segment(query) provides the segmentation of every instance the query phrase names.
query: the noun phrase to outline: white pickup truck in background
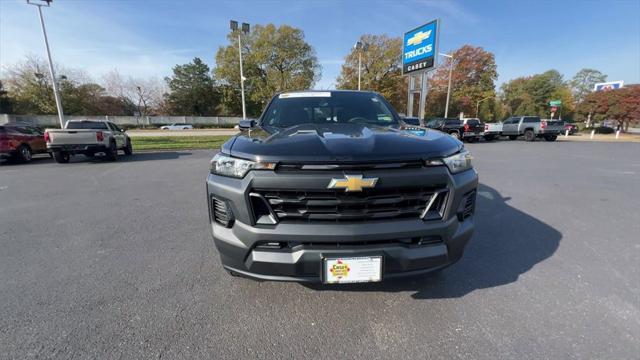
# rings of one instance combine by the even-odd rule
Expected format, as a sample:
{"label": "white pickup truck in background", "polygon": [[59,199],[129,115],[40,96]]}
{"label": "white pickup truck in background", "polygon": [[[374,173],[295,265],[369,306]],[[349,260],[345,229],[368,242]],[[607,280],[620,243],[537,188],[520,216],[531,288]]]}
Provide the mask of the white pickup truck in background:
{"label": "white pickup truck in background", "polygon": [[71,120],[66,122],[64,129],[46,129],[44,136],[48,151],[52,154],[56,162],[61,163],[68,163],[71,155],[80,154],[91,157],[98,153],[104,153],[107,159],[111,161],[117,160],[117,150],[123,150],[126,155],[132,155],[132,149],[131,141],[124,131],[112,122],[104,121],[82,120]]}
{"label": "white pickup truck in background", "polygon": [[491,141],[495,139],[500,137],[502,134],[503,125],[500,121],[496,123],[485,123],[484,138],[487,141]]}

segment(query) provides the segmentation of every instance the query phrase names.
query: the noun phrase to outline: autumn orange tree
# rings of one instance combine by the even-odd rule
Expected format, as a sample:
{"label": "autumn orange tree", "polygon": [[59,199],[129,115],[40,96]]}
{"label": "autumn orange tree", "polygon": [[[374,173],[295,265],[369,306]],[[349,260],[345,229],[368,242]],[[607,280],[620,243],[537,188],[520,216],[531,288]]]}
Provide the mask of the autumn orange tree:
{"label": "autumn orange tree", "polygon": [[586,118],[590,113],[594,121],[611,120],[616,120],[620,128],[626,132],[631,124],[636,123],[640,123],[640,85],[633,85],[623,88],[614,90],[593,92],[587,95],[584,100],[578,105],[577,112]]}
{"label": "autumn orange tree", "polygon": [[479,47],[466,45],[452,52],[453,60],[447,58],[430,76],[429,87],[429,93],[427,97],[427,117],[444,116],[446,95],[449,77],[449,68],[453,65],[452,80],[452,90],[448,114],[452,117],[456,117],[460,112],[464,112],[465,116],[476,116],[476,108],[478,101],[483,100],[480,104],[478,116],[483,120],[500,120],[500,104],[496,102],[495,82],[498,77],[494,54]]}
{"label": "autumn orange tree", "polygon": [[[394,107],[398,111],[403,113],[406,108],[406,79],[402,76],[401,63],[402,39],[385,35],[377,35],[365,34],[358,40],[367,45],[367,49],[362,54],[361,86],[362,90],[371,90],[381,93]],[[352,49],[345,59],[341,69],[341,73],[337,79],[337,89],[358,89],[358,49]]]}

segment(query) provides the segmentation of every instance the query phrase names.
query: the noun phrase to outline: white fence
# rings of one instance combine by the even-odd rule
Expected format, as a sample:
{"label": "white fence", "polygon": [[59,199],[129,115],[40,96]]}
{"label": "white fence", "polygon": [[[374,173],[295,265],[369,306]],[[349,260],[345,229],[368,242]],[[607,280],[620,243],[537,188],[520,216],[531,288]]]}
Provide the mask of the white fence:
{"label": "white fence", "polygon": [[[241,119],[240,117],[223,117],[219,116],[207,117],[185,116],[147,116],[143,117],[127,116],[83,116],[73,115],[71,116],[65,116],[65,120],[81,120],[85,119],[96,120],[107,120],[119,125],[148,126],[155,126],[176,123],[182,123],[196,125],[233,125],[238,124]],[[0,114],[0,124],[11,122],[26,122],[42,126],[59,126],[59,120],[57,115],[22,115]]]}

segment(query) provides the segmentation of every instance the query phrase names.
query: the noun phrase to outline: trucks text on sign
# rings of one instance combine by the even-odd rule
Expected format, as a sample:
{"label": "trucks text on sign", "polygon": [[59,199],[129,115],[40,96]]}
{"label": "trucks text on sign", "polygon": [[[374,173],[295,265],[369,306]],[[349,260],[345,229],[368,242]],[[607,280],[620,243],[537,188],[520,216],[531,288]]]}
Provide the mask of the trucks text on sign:
{"label": "trucks text on sign", "polygon": [[412,72],[429,70],[435,66],[435,57],[437,53],[438,22],[439,21],[435,20],[410,31],[404,34],[403,55],[402,63],[403,65],[403,74],[413,73]]}

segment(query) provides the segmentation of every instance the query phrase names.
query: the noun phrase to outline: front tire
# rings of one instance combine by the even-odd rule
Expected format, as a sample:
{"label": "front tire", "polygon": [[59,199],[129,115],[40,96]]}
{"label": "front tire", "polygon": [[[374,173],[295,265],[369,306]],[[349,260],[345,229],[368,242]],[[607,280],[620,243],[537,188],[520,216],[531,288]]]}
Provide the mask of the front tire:
{"label": "front tire", "polygon": [[112,161],[117,161],[117,150],[116,143],[113,141],[111,141],[109,145],[109,147],[105,152],[105,153],[107,160]]}
{"label": "front tire", "polygon": [[525,141],[531,142],[535,141],[535,135],[533,131],[534,130],[527,130],[524,135]]}
{"label": "front tire", "polygon": [[61,164],[64,163],[68,163],[70,159],[70,154],[64,151],[57,151],[53,152],[53,157],[56,162]]}
{"label": "front tire", "polygon": [[21,145],[18,149],[17,157],[18,161],[22,162],[23,163],[27,163],[31,161],[32,159],[32,153],[30,147],[26,145]]}
{"label": "front tire", "polygon": [[550,142],[555,141],[556,141],[557,137],[557,135],[547,135],[549,136],[545,136],[545,140]]}

